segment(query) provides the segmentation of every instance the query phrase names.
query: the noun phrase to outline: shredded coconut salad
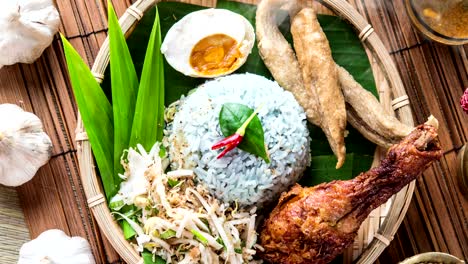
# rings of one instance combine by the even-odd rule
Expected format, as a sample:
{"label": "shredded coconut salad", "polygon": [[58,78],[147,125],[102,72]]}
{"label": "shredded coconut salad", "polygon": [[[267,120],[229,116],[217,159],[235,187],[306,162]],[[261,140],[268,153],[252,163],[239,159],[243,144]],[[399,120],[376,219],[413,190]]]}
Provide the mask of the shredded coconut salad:
{"label": "shredded coconut salad", "polygon": [[139,252],[146,250],[163,259],[168,263],[256,263],[253,257],[260,246],[256,244],[257,234],[255,230],[256,208],[246,209],[237,208],[237,204],[231,205],[222,202],[209,194],[205,186],[197,182],[196,177],[192,170],[178,170],[165,172],[168,163],[166,154],[160,150],[160,144],[156,143],[148,154],[141,145],[134,149],[129,149],[126,157],[122,161],[126,173],[121,176],[127,180],[122,183],[119,193],[111,200],[111,204],[130,205],[134,205],[141,209],[141,214],[134,220],[127,216],[118,212],[114,212],[114,216],[126,220],[136,233],[134,243]]}

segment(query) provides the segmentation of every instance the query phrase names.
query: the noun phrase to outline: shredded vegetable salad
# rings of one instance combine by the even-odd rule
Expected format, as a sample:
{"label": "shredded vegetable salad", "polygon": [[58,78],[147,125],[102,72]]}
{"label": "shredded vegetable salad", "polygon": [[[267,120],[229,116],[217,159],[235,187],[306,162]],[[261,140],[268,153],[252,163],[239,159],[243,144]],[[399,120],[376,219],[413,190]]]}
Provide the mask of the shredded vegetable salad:
{"label": "shredded vegetable salad", "polygon": [[[126,172],[121,176],[127,180],[122,183],[119,193],[111,201],[110,207],[115,210],[114,214],[116,218],[125,220],[136,233],[134,243],[139,252],[148,251],[169,263],[256,263],[253,257],[260,246],[256,244],[257,234],[255,230],[256,208],[252,208],[248,210],[239,208],[235,204],[231,206],[218,200],[212,196],[202,184],[198,184],[192,170],[178,170],[165,172],[168,163],[166,155],[158,143],[147,153],[140,145],[135,149],[130,148],[122,162]],[[131,215],[118,212],[119,209],[129,205],[138,208],[138,214]]]}

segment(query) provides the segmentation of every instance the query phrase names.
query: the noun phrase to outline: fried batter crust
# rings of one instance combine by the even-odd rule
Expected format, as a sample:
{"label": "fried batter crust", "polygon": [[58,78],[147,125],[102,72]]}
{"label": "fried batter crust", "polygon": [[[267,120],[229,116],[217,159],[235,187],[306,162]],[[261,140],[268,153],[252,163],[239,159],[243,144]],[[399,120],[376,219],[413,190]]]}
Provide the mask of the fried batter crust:
{"label": "fried batter crust", "polygon": [[350,73],[340,66],[336,65],[341,86],[342,91],[347,105],[347,118],[351,125],[354,127],[369,140],[382,147],[388,148],[393,144],[397,143],[411,132],[413,127],[403,124],[393,116],[386,112],[383,107],[374,95],[365,89],[352,77]]}
{"label": "fried batter crust", "polygon": [[321,119],[317,107],[317,102],[310,90],[305,89],[300,68],[295,54],[291,46],[280,32],[277,25],[276,18],[279,9],[285,5],[290,5],[288,10],[297,10],[297,0],[262,0],[258,5],[256,15],[256,33],[259,51],[261,57],[275,79],[281,87],[293,93],[296,99],[305,110],[308,120],[314,124],[320,127]]}
{"label": "fried batter crust", "polygon": [[295,51],[301,68],[305,89],[311,92],[318,102],[317,106],[321,119],[321,127],[325,134],[332,149],[338,160],[336,166],[338,170],[344,163],[346,155],[346,150],[344,141],[346,125],[346,115],[345,102],[338,79],[338,74],[335,62],[332,57],[331,50],[327,39],[317,19],[315,12],[312,8],[304,8],[292,19],[291,30],[293,38]]}

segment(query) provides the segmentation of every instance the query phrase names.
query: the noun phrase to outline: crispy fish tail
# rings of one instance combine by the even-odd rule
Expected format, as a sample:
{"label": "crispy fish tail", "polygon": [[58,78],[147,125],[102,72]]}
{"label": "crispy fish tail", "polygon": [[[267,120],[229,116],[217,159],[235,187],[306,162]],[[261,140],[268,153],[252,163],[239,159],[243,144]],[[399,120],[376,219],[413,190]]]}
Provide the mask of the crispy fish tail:
{"label": "crispy fish tail", "polygon": [[330,145],[338,160],[336,168],[340,168],[344,163],[346,152],[344,140],[344,136],[346,125],[346,116],[345,101],[339,84],[337,68],[331,54],[331,50],[327,39],[317,19],[315,12],[312,8],[304,8],[292,19],[291,30],[293,38],[295,51],[301,68],[304,85],[306,90],[310,91],[318,102],[318,111],[321,116],[321,127],[327,137]]}
{"label": "crispy fish tail", "polygon": [[409,134],[413,129],[413,128],[400,122],[400,121],[393,116],[387,113],[376,97],[366,90],[343,68],[337,65],[338,74],[341,87],[347,106],[347,115],[349,123],[368,139],[380,146],[387,148],[396,143]]}

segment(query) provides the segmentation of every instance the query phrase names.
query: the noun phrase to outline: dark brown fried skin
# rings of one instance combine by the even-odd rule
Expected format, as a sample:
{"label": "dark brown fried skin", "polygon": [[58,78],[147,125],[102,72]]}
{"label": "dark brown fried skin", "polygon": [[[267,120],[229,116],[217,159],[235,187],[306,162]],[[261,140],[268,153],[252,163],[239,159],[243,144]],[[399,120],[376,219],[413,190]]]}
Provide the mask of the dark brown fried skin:
{"label": "dark brown fried skin", "polygon": [[265,222],[261,232],[261,244],[265,250],[261,255],[264,259],[273,263],[311,263],[320,264],[329,262],[351,245],[361,224],[371,211],[387,201],[390,197],[412,181],[434,161],[440,159],[442,153],[435,128],[428,125],[420,125],[399,143],[390,148],[386,157],[379,166],[361,174],[352,180],[344,181],[334,181],[307,188],[296,185],[288,193],[283,193],[278,204]]}

